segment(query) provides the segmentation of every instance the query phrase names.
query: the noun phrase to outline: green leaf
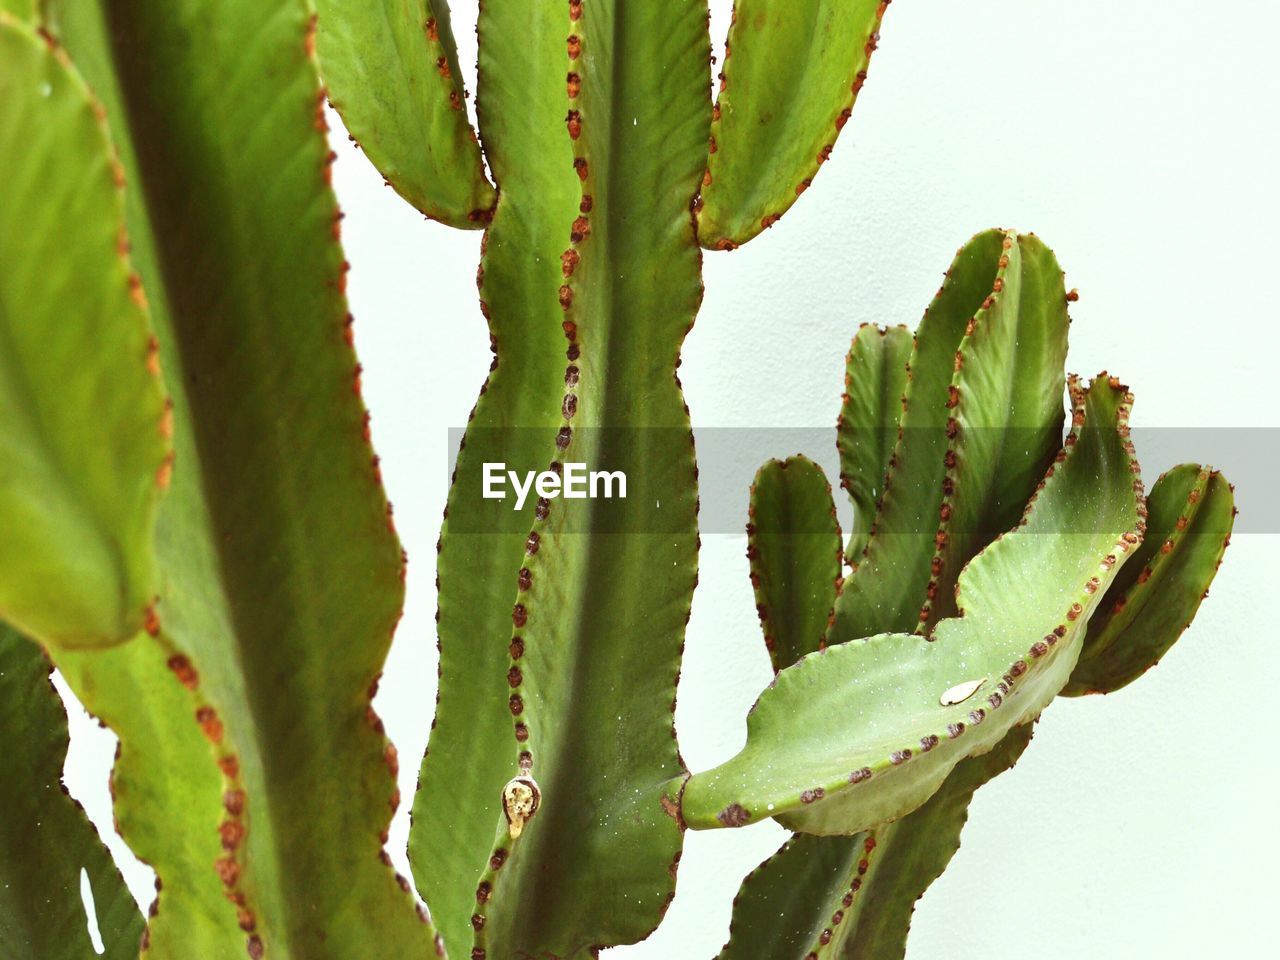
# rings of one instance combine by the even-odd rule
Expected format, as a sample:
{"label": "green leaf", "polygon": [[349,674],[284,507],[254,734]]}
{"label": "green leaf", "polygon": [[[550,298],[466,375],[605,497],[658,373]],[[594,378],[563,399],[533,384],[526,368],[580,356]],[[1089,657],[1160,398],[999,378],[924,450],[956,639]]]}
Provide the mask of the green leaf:
{"label": "green leaf", "polygon": [[426,215],[456,227],[482,227],[496,197],[484,174],[480,149],[467,118],[462,81],[446,0],[314,0],[319,15],[317,51],[331,101],[351,133],[380,172],[398,193]]}
{"label": "green leaf", "polygon": [[829,484],[821,467],[800,455],[784,461],[771,460],[759,469],[751,490],[748,532],[748,554],[756,603],[766,643],[775,671],[785,668],[803,656],[819,648],[826,633],[841,571],[841,535]]}
{"label": "green leaf", "polygon": [[850,116],[856,98],[863,85],[887,2],[868,0],[737,0],[727,41],[719,96],[716,102],[698,226],[700,243],[707,248],[730,249],[747,241],[777,220],[809,185]]}
{"label": "green leaf", "polygon": [[173,388],[176,464],[156,535],[163,576],[153,630],[112,651],[57,658],[78,696],[120,735],[116,812],[125,838],[156,870],[164,888],[149,932],[152,957],[269,955],[317,960],[358,955],[373,941],[395,956],[426,957],[436,953],[431,930],[415,913],[412,896],[383,861],[382,838],[396,801],[395,756],[368,704],[400,610],[402,559],[370,448],[343,292],[346,266],[335,236],[338,212],[328,181],[328,146],[317,123],[321,89],[309,55],[312,15],[304,0],[265,5],[248,0],[185,0],[111,5],[63,4],[50,23],[105,98],[131,186],[129,217],[140,268],[152,298],[164,369]]}
{"label": "green leaf", "polygon": [[[28,960],[82,960],[99,955],[109,960],[136,959],[145,924],[143,918],[100,838],[78,803],[69,796],[61,780],[69,739],[66,712],[50,681],[51,667],[38,646],[0,624],[0,736],[6,744],[6,774],[0,781],[0,954]],[[87,874],[104,953],[95,953],[81,896],[81,871]]]}
{"label": "green leaf", "polygon": [[62,57],[27,27],[0,13],[0,170],[6,198],[0,208],[0,529],[0,614],[27,634],[63,648],[120,643],[142,627],[156,589],[153,541],[157,502],[168,473],[168,445],[161,431],[165,400],[156,373],[144,300],[124,253],[123,214],[116,164],[95,105],[84,85]]}
{"label": "green leaf", "polygon": [[[993,230],[977,235],[959,251],[941,288],[921,322],[911,357],[899,436],[865,548],[842,586],[828,642],[835,644],[884,632],[913,632],[937,621],[928,598],[941,599],[941,609],[955,611],[950,595],[963,564],[1012,523],[1060,441],[1062,369],[1066,347],[1065,293],[1060,293],[1061,273],[1051,252],[1034,237]],[[963,527],[946,519],[953,514],[963,520]]]}
{"label": "green leaf", "polygon": [[846,837],[822,837],[797,833],[773,856],[747,877],[735,902],[729,940],[717,960],[754,960],[765,955],[773,960],[902,960],[914,905],[954,857],[970,803],[977,788],[1013,766],[1031,740],[1031,724],[1015,727],[991,752],[961,761],[939,790],[922,806],[906,818]]}
{"label": "green leaf", "polygon": [[860,559],[870,534],[870,527],[884,489],[903,414],[903,399],[907,384],[907,373],[914,345],[914,334],[904,326],[885,328],[864,323],[855,336],[846,360],[845,392],[838,421],[837,438],[841,467],[841,484],[850,494],[855,507],[854,524],[846,553],[847,562],[852,566]]}
{"label": "green leaf", "polygon": [[541,807],[496,878],[484,934],[499,956],[588,957],[597,947],[640,940],[655,926],[672,894],[682,837],[674,795],[684,772],[674,738],[672,713],[684,631],[696,574],[696,474],[688,416],[674,372],[679,348],[700,301],[699,255],[688,208],[703,168],[708,116],[706,7],[696,0],[569,4],[570,34],[561,68],[576,76],[567,126],[582,192],[582,221],[568,224],[569,248],[563,251],[566,362],[554,384],[565,418],[545,458],[626,474],[626,499],[551,500],[534,523],[534,551],[506,581],[515,589],[511,705],[515,730],[511,758],[541,786]]}
{"label": "green leaf", "polygon": [[1080,660],[1064,693],[1069,696],[1113,692],[1132,682],[1160,661],[1190,623],[1207,594],[1228,545],[1235,518],[1233,489],[1219,472],[1193,464],[1182,464],[1159,478],[1148,498],[1148,534],[1139,550],[1112,584],[1090,626]]}
{"label": "green leaf", "polygon": [[501,463],[518,472],[546,469],[562,417],[566,347],[557,292],[564,279],[560,260],[572,222],[579,214],[581,191],[564,122],[566,90],[566,8],[561,4],[486,3],[480,9],[478,112],[500,197],[484,242],[478,284],[495,354],[494,363],[472,414],[454,474],[437,557],[440,672],[435,718],[414,804],[409,849],[415,880],[454,956],[468,953],[477,879],[492,847],[502,787],[517,769],[511,750],[512,718],[508,705],[512,606],[537,498],[532,495],[518,512],[510,500],[482,499],[484,463]]}
{"label": "green leaf", "polygon": [[685,789],[682,811],[690,827],[736,826],[772,815],[792,829],[819,834],[846,834],[904,816],[925,803],[962,759],[988,752],[1011,728],[1035,718],[1066,683],[1080,652],[1084,627],[1113,575],[1141,539],[1141,485],[1124,429],[1128,416],[1128,394],[1100,377],[1085,395],[1072,383],[1078,416],[1064,455],[1016,529],[993,543],[967,567],[959,582],[959,617],[938,623],[930,640],[888,633],[813,653],[778,676],[747,717],[747,746],[739,755],[714,770],[693,776]]}

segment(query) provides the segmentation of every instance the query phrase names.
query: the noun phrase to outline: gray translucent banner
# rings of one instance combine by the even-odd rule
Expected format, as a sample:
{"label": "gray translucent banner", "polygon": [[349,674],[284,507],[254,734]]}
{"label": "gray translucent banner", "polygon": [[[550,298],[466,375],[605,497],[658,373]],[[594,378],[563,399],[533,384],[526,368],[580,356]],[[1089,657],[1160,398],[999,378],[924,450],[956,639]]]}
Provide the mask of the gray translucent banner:
{"label": "gray translucent banner", "polygon": [[[756,471],[766,460],[803,454],[823,467],[831,484],[842,529],[852,529],[853,506],[841,487],[835,428],[783,428],[701,427],[694,430],[698,470],[699,528],[702,535],[741,534],[746,524],[749,489]],[[1180,463],[1193,462],[1219,469],[1236,488],[1236,533],[1280,533],[1280,499],[1275,495],[1280,456],[1280,428],[1222,427],[1134,427],[1132,436],[1148,489],[1164,471]],[[654,442],[659,428],[577,430],[574,443],[562,452],[554,442],[555,430],[512,429],[472,431],[467,440],[467,457],[502,463],[519,474],[547,469],[553,459],[584,463],[587,470],[623,470],[629,474],[628,492],[657,489],[658,508],[664,490],[653,481],[664,467],[629,455],[630,450],[679,449],[679,443]],[[566,527],[571,532],[624,533],[679,533],[684,521],[670,512],[615,500],[572,501],[564,514]],[[514,511],[514,494],[505,501],[489,501],[484,510],[456,513],[450,529],[467,533],[523,532],[528,529],[537,497],[531,493],[522,511]],[[981,438],[982,444],[1012,451],[1025,448],[1035,438],[1031,432],[1008,429]],[[919,430],[905,440],[910,447],[934,445],[944,451],[947,439],[939,432]],[[463,430],[450,429],[448,470],[453,474]],[[882,529],[883,533],[931,532],[936,525],[930,517],[915,528]],[[466,496],[482,498],[481,476],[475,464]],[[518,463],[518,451],[545,451],[538,461]],[[609,462],[591,462],[591,451],[611,450]],[[1074,530],[1061,532],[1089,532],[1089,516],[1081,515]],[[869,432],[864,441],[878,445],[881,439]],[[854,435],[848,439],[857,444],[864,439]]]}

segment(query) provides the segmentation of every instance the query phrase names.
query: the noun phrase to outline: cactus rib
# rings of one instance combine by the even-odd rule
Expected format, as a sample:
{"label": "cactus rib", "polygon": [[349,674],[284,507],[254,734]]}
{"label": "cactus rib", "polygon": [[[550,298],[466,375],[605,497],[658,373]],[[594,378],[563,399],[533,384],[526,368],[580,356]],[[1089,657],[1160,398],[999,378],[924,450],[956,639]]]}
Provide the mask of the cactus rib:
{"label": "cactus rib", "polygon": [[[920,324],[910,362],[902,417],[884,488],[863,553],[843,583],[828,643],[839,643],[885,631],[912,631],[936,621],[931,601],[951,589],[966,560],[1012,522],[1058,443],[1055,431],[1061,420],[1061,368],[1065,359],[1067,322],[1062,295],[1046,294],[1041,278],[1052,276],[1060,285],[1060,273],[1050,251],[1033,238],[993,229],[975,236],[958,252],[939,291]],[[956,473],[968,458],[987,459],[1007,456],[1006,477],[994,482],[977,472],[985,489],[971,497],[960,490]],[[963,529],[947,529],[954,496],[971,499]],[[964,432],[956,410],[963,395],[970,395]],[[1019,358],[1027,364],[1025,372],[1018,369]],[[1048,388],[1035,375],[1048,376]],[[1006,445],[1009,431],[1018,435]]]}
{"label": "cactus rib", "polygon": [[492,221],[486,231],[477,278],[482,312],[488,321],[495,359],[469,420],[451,486],[437,556],[440,671],[435,719],[414,802],[409,854],[418,888],[429,903],[449,949],[456,955],[471,941],[477,872],[491,855],[495,824],[501,816],[500,790],[513,774],[509,637],[516,594],[515,573],[522,565],[536,504],[533,496],[516,512],[511,501],[480,498],[484,462],[504,463],[515,471],[545,469],[561,422],[565,343],[557,298],[567,226],[578,214],[581,192],[564,126],[565,75],[565,16],[560,4],[519,5],[484,3],[478,16],[479,78],[477,109],[486,153],[500,192]]}
{"label": "cactus rib", "polygon": [[916,632],[925,632],[940,619],[956,615],[955,585],[964,565],[998,534],[1015,524],[1030,494],[1060,447],[1063,416],[1062,404],[1068,323],[1066,294],[1056,257],[1033,235],[1008,234],[1004,239],[996,278],[958,352],[957,368],[948,387],[945,468],[929,581]]}

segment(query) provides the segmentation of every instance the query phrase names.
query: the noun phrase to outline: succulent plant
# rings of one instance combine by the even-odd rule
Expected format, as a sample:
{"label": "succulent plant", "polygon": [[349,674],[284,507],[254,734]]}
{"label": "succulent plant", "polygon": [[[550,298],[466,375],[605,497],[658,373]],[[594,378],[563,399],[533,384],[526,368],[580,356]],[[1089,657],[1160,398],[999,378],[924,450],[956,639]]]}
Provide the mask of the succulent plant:
{"label": "succulent plant", "polygon": [[[676,367],[701,299],[701,248],[732,249],[774,223],[813,180],[861,90],[887,2],[738,0],[717,102],[711,104],[706,0],[485,2],[479,13],[478,138],[470,127],[446,2],[318,0],[0,0],[0,526],[0,725],[21,747],[1,788],[0,949],[23,959],[87,956],[75,889],[84,868],[107,956],[336,960],[372,956],[581,957],[647,936],[672,898],[685,827],[737,826],[773,815],[799,834],[748,883],[726,957],[901,956],[912,902],[951,856],[971,793],[1018,758],[1034,718],[1055,695],[1114,690],[1158,660],[1190,618],[1219,561],[1234,509],[1225,480],[1197,466],[1175,469],[1144,499],[1127,437],[1128,392],[1104,376],[1087,390],[1072,381],[1073,433],[1061,438],[1067,299],[1054,256],[1034,237],[988,231],[966,245],[916,334],[863,328],[854,343],[839,442],[859,525],[844,544],[822,473],[804,460],[765,466],[753,491],[753,577],[778,678],[749,720],[747,750],[720,768],[690,777],[675,742],[674,699],[698,561],[697,463]],[[477,281],[495,355],[460,451],[437,555],[440,678],[436,718],[414,805],[409,857],[429,918],[385,853],[400,761],[370,704],[403,602],[405,566],[361,400],[326,126],[326,97],[388,183],[427,217],[486,233]],[[121,743],[111,780],[117,831],[158,878],[146,923],[57,775],[67,730],[47,685],[50,664]],[[532,498],[520,509],[480,495],[485,463],[524,473],[582,463],[627,476],[625,499]]]}
{"label": "succulent plant", "polygon": [[872,519],[849,539],[851,570],[841,576],[845,551],[829,484],[820,467],[803,457],[766,463],[753,484],[748,556],[764,635],[777,675],[748,716],[746,749],[716,770],[693,775],[683,793],[682,816],[695,828],[736,827],[772,816],[797,833],[746,880],[736,905],[732,934],[721,957],[902,957],[914,903],[951,860],[975,789],[1013,765],[1031,740],[1031,725],[1054,696],[1112,692],[1157,663],[1193,617],[1222,559],[1235,514],[1231,489],[1220,474],[1191,464],[1172,469],[1145,497],[1127,426],[1132,395],[1104,372],[1087,388],[1071,378],[1072,430],[1061,438],[1068,295],[1053,255],[1034,237],[989,230],[963,246],[914,336],[904,328],[861,327],[852,345],[839,431],[842,480],[861,512],[870,503]]}

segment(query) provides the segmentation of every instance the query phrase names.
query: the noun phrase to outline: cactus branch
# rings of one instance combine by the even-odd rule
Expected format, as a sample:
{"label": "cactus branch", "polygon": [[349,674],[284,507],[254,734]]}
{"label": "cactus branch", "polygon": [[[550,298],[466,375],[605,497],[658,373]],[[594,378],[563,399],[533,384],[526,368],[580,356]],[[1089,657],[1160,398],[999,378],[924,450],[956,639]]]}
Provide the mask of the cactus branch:
{"label": "cactus branch", "polygon": [[170,475],[170,445],[158,361],[140,280],[126,254],[120,167],[109,145],[101,110],[61,50],[6,14],[0,15],[0,165],[7,185],[0,216],[0,457],[5,465],[0,500],[0,614],[26,634],[63,648],[102,646],[125,641],[144,626],[156,592],[154,536],[157,504]]}
{"label": "cactus branch", "polygon": [[565,14],[562,4],[518,5],[485,2],[480,9],[478,114],[489,160],[501,193],[485,237],[476,281],[494,352],[493,364],[470,417],[453,478],[437,556],[440,677],[436,714],[414,801],[409,853],[419,891],[428,901],[450,951],[464,954],[471,940],[477,875],[491,854],[496,824],[501,817],[501,790],[518,769],[511,748],[514,719],[509,709],[511,660],[521,647],[509,648],[518,572],[538,545],[528,537],[537,505],[532,495],[518,512],[511,501],[480,498],[484,462],[503,463],[517,472],[546,469],[563,416],[566,341],[556,292],[564,281],[561,263],[569,225],[580,215],[581,186],[573,168],[572,145],[564,129],[566,93]]}
{"label": "cactus branch", "polygon": [[904,326],[884,328],[863,324],[855,336],[846,360],[845,390],[837,425],[837,439],[841,468],[841,485],[851,496],[855,508],[854,525],[845,554],[849,566],[856,566],[866,547],[871,525],[883,493],[903,411],[903,401],[911,356],[915,344],[914,335]]}
{"label": "cactus branch", "polygon": [[6,745],[5,774],[0,780],[0,926],[0,953],[7,957],[31,957],[40,960],[75,960],[95,954],[81,897],[81,871],[86,872],[105,960],[136,959],[145,922],[105,847],[79,804],[68,795],[61,778],[68,745],[67,716],[50,679],[51,667],[38,646],[0,624],[0,737]]}
{"label": "cactus branch", "polygon": [[820,646],[828,628],[841,571],[842,540],[830,486],[820,466],[799,455],[785,461],[771,460],[758,471],[751,490],[748,531],[748,553],[753,587],[765,642],[776,673]]}
{"label": "cactus branch", "polygon": [[1149,533],[1140,550],[1112,584],[1090,625],[1081,658],[1063,694],[1109,693],[1128,685],[1157,663],[1189,625],[1210,587],[1229,543],[1235,516],[1233,489],[1219,472],[1193,464],[1182,464],[1158,479],[1149,496]]}
{"label": "cactus branch", "polygon": [[922,807],[903,819],[846,837],[823,837],[798,833],[747,877],[735,902],[729,941],[716,960],[753,960],[764,955],[774,960],[832,960],[855,957],[859,960],[903,960],[911,917],[917,900],[944,870],[957,850],[970,801],[977,788],[1012,767],[1031,740],[1031,724],[1016,727],[988,753],[962,761],[933,796]]}
{"label": "cactus branch", "polygon": [[[930,643],[891,633],[813,653],[779,675],[749,715],[747,747],[735,759],[708,773],[694,775],[684,793],[683,814],[691,827],[738,826],[769,815],[804,833],[846,834],[911,813],[931,796],[961,759],[988,751],[1013,727],[1035,718],[1067,681],[1078,657],[1086,621],[1115,573],[1142,538],[1144,506],[1131,445],[1121,433],[1128,419],[1129,396],[1104,375],[1086,393],[1073,385],[1077,419],[1061,458],[1015,530],[998,539],[967,567],[959,582],[960,617],[938,623]],[[1084,534],[1075,513],[1083,501],[1095,507]],[[1004,600],[1011,595],[1020,599],[1013,608]],[[857,703],[858,710],[840,709],[839,705]]]}
{"label": "cactus branch", "polygon": [[1008,234],[1002,242],[1002,253],[991,293],[984,300],[958,351],[957,367],[948,386],[945,469],[926,598],[917,630],[923,633],[942,618],[956,615],[955,585],[964,565],[998,534],[1014,525],[1035,485],[1061,446],[1064,376],[1069,321],[1062,272],[1052,252],[1035,236]]}
{"label": "cactus branch", "polygon": [[494,889],[486,935],[506,953],[576,957],[598,947],[639,940],[655,926],[670,899],[682,840],[676,798],[684,771],[675,743],[672,713],[683,635],[696,574],[696,477],[688,416],[674,372],[680,345],[701,300],[698,253],[689,208],[701,171],[706,132],[706,10],[695,0],[642,4],[572,1],[562,7],[563,51],[568,107],[563,124],[580,190],[578,213],[563,224],[560,286],[564,361],[554,387],[562,416],[547,460],[625,473],[626,499],[541,501],[530,536],[537,549],[507,575],[517,597],[510,638],[515,682],[509,701],[517,769],[533,775],[542,790],[539,813],[525,829]]}
{"label": "cactus branch", "polygon": [[[1012,523],[1058,444],[1067,322],[1060,272],[1051,253],[1034,238],[994,229],[977,235],[958,252],[938,293],[921,322],[911,356],[898,439],[864,551],[842,586],[829,643],[839,643],[888,631],[913,631],[934,624],[933,603],[941,598],[944,610],[955,610],[949,595],[966,560]],[[1006,475],[995,480],[976,467],[1003,458]],[[976,474],[974,495],[961,491],[965,470]],[[964,509],[964,527],[950,523],[957,497]]]}
{"label": "cactus branch", "polygon": [[827,160],[863,86],[889,0],[736,0],[713,118],[698,227],[700,243],[710,249],[733,249],[773,225],[809,186],[821,165]]}
{"label": "cactus branch", "polygon": [[453,226],[472,229],[486,224],[496,196],[486,178],[478,143],[467,119],[464,90],[446,0],[314,0],[319,16],[316,45],[331,100],[352,135],[390,185],[423,214]]}

